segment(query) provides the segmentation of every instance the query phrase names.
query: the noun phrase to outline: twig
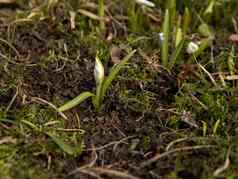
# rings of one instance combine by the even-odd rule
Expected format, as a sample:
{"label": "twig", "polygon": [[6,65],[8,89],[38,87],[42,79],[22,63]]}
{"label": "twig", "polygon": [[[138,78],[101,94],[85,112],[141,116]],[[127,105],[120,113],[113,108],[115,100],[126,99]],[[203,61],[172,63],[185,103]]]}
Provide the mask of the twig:
{"label": "twig", "polygon": [[1,139],[0,140],[0,145],[7,143],[14,143],[15,144],[17,140],[11,137],[5,137]]}
{"label": "twig", "polygon": [[118,177],[126,179],[139,179],[139,178],[127,173],[114,170],[110,169],[102,168],[98,167],[96,168],[91,168],[91,170],[96,172],[97,173],[103,174],[114,177]]}
{"label": "twig", "polygon": [[179,143],[184,141],[188,141],[203,140],[209,140],[212,138],[198,137],[182,137],[184,138],[180,138],[176,140],[172,141],[166,146],[165,150],[168,151],[170,150],[168,149],[172,149],[171,148],[174,144]]}
{"label": "twig", "polygon": [[180,138],[169,143],[166,148],[165,150],[168,151],[169,151],[169,150],[174,144],[185,141],[191,139],[191,137],[183,137],[185,138]]}
{"label": "twig", "polygon": [[98,175],[102,174],[113,177],[117,177],[125,179],[139,179],[139,178],[125,172],[121,172],[116,170],[109,169],[98,167],[94,167],[96,168],[79,168],[74,171],[75,172],[70,174],[70,175],[74,174],[78,172],[91,175],[92,176],[98,177]]}
{"label": "twig", "polygon": [[208,76],[215,87],[217,87],[218,86],[215,80],[209,72],[199,63],[198,64],[198,65]]}
{"label": "twig", "polygon": [[160,153],[155,155],[155,156],[150,159],[146,161],[141,163],[140,167],[142,168],[148,166],[157,161],[170,155],[180,152],[184,152],[188,151],[197,150],[201,149],[215,147],[212,145],[198,145],[196,146],[190,146],[181,148],[177,148],[169,151],[167,151],[161,154]]}
{"label": "twig", "polygon": [[7,40],[0,38],[0,41],[6,44],[15,52],[18,57],[20,57],[20,55],[16,48],[9,42]]}
{"label": "twig", "polygon": [[226,159],[223,165],[216,169],[213,174],[214,177],[217,177],[229,167],[230,163],[229,154],[230,156],[231,146],[228,150],[226,157]]}
{"label": "twig", "polygon": [[210,109],[203,103],[195,96],[190,92],[189,93],[190,97],[191,95],[192,100],[193,100],[199,104],[204,110],[208,111]]}
{"label": "twig", "polygon": [[40,102],[44,103],[48,105],[56,111],[58,112],[61,117],[67,120],[68,119],[64,113],[60,111],[59,111],[57,107],[51,103],[41,98],[37,97],[32,97],[31,100],[36,102]]}
{"label": "twig", "polygon": [[7,113],[11,107],[15,100],[18,94],[18,86],[16,89],[16,93],[15,94],[9,103],[5,111],[5,113]]}
{"label": "twig", "polygon": [[60,128],[55,129],[58,131],[69,132],[81,132],[79,133],[83,134],[86,132],[84,130],[75,128],[76,129],[68,129]]}
{"label": "twig", "polygon": [[130,139],[135,137],[135,134],[134,136],[130,136],[122,139],[118,141],[114,141],[102,146],[94,148],[87,149],[86,151],[93,151],[96,150],[94,151],[102,150],[106,148],[114,145],[118,145],[118,144]]}

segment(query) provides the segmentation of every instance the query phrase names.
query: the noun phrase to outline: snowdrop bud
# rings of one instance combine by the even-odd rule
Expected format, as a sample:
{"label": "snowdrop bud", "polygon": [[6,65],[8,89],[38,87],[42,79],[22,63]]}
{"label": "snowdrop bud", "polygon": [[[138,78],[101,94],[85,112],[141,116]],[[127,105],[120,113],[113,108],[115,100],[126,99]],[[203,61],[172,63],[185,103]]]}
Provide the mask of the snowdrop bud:
{"label": "snowdrop bud", "polygon": [[95,61],[94,75],[96,82],[97,83],[101,83],[103,81],[104,77],[104,69],[103,65],[101,61],[98,57],[99,56],[96,56]]}
{"label": "snowdrop bud", "polygon": [[191,41],[188,45],[188,46],[186,50],[188,54],[191,54],[196,52],[197,50],[198,52],[199,47],[196,43],[192,42]]}
{"label": "snowdrop bud", "polygon": [[155,4],[147,0],[136,0],[137,3],[143,5],[150,7],[155,7]]}
{"label": "snowdrop bud", "polygon": [[164,39],[164,35],[162,31],[160,34],[159,32],[159,36],[161,43]]}

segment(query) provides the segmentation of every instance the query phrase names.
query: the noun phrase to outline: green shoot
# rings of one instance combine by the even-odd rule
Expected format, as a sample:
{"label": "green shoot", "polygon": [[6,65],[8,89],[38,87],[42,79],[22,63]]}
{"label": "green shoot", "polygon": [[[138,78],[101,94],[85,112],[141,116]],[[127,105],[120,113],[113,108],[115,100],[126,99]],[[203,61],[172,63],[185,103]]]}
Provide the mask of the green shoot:
{"label": "green shoot", "polygon": [[213,135],[215,136],[217,133],[217,131],[220,125],[221,120],[219,118],[215,123],[213,127]]}
{"label": "green shoot", "polygon": [[173,23],[175,19],[176,15],[176,0],[168,0],[167,5],[168,10],[169,8],[170,18],[170,26],[173,26]]}
{"label": "green shoot", "polygon": [[100,30],[103,31],[104,31],[105,27],[104,16],[105,9],[104,4],[104,0],[98,0],[98,14],[100,18]]}
{"label": "green shoot", "polygon": [[237,70],[236,69],[234,59],[235,54],[233,53],[235,53],[234,46],[232,46],[232,48],[228,58],[228,67],[230,75],[234,75]]}
{"label": "green shoot", "polygon": [[185,7],[185,11],[183,17],[183,27],[182,28],[184,35],[188,32],[188,29],[190,21],[190,12],[188,7]]}
{"label": "green shoot", "polygon": [[171,70],[180,54],[184,44],[184,37],[182,29],[180,26],[180,22],[178,23],[176,32],[175,43],[174,41],[175,45],[174,44],[175,49],[172,54],[170,58],[169,55],[169,49],[170,25],[170,12],[167,8],[166,10],[163,25],[163,31],[162,50],[162,62],[163,66]]}
{"label": "green shoot", "polygon": [[175,44],[175,48],[176,47],[179,45],[183,38],[182,31],[181,27],[180,29],[179,27],[178,30],[176,34]]}
{"label": "green shoot", "polygon": [[102,101],[104,97],[106,93],[106,92],[110,86],[113,80],[115,79],[122,68],[134,54],[137,51],[135,50],[133,51],[126,56],[120,63],[113,67],[111,71],[110,72],[109,76],[104,80],[102,87],[101,99]]}
{"label": "green shoot", "polygon": [[104,69],[102,64],[98,57],[99,56],[96,56],[96,60],[94,73],[95,77],[96,85],[96,94],[86,91],[87,92],[82,92],[80,95],[73,99],[68,102],[59,108],[58,110],[62,112],[70,109],[76,106],[81,103],[85,100],[90,97],[92,97],[92,103],[97,112],[98,111],[99,111],[102,103],[107,91],[109,88],[113,80],[115,80],[123,66],[126,64],[136,51],[135,49],[134,51],[130,52],[120,63],[113,67],[109,74],[105,79],[104,74]]}
{"label": "green shoot", "polygon": [[207,134],[207,132],[208,128],[207,130],[208,126],[207,123],[205,121],[201,121],[202,123],[203,136],[204,138]]}
{"label": "green shoot", "polygon": [[168,52],[169,54],[168,50],[169,42],[169,37],[170,23],[169,25],[170,18],[170,14],[168,9],[166,9],[163,25],[163,34],[164,36],[162,44],[162,62],[163,66],[167,67],[168,65]]}
{"label": "green shoot", "polygon": [[180,26],[181,26],[181,18],[179,18],[178,21],[176,29],[175,45],[175,47],[177,47],[183,38],[183,34],[182,29]]}

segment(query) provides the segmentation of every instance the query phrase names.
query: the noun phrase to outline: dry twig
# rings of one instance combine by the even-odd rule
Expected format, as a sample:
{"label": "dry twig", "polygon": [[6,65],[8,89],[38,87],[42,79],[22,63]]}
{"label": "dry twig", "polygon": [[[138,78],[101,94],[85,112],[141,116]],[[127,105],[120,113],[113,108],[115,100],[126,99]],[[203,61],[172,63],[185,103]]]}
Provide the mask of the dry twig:
{"label": "dry twig", "polygon": [[186,152],[190,151],[197,150],[201,149],[215,147],[212,145],[200,145],[196,146],[190,146],[179,148],[174,149],[169,151],[167,151],[161,154],[160,153],[155,155],[155,156],[150,159],[146,161],[141,163],[140,167],[142,168],[148,166],[157,161],[161,159],[177,153],[180,152]]}
{"label": "dry twig", "polygon": [[41,102],[48,105],[56,111],[58,112],[61,117],[67,120],[68,119],[64,113],[60,111],[59,111],[57,107],[51,103],[41,98],[37,97],[32,97],[31,100],[37,102]]}

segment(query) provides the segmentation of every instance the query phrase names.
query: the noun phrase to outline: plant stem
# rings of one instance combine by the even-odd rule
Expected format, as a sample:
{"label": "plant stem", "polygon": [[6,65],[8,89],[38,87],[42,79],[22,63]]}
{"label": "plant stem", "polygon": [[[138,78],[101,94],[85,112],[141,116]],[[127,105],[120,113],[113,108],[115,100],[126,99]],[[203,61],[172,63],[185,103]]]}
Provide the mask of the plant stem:
{"label": "plant stem", "polygon": [[98,0],[98,14],[101,19],[100,22],[100,30],[103,31],[104,31],[105,27],[104,16],[104,0]]}
{"label": "plant stem", "polygon": [[100,108],[102,99],[102,95],[101,94],[103,81],[100,81],[97,85],[96,90],[96,94],[94,104],[94,106],[97,112],[98,110],[99,112]]}
{"label": "plant stem", "polygon": [[167,67],[168,65],[168,45],[169,41],[168,43],[169,39],[169,26],[170,28],[169,22],[170,18],[169,11],[170,10],[166,9],[164,20],[163,27],[163,32],[164,38],[162,44],[162,63],[164,67]]}

